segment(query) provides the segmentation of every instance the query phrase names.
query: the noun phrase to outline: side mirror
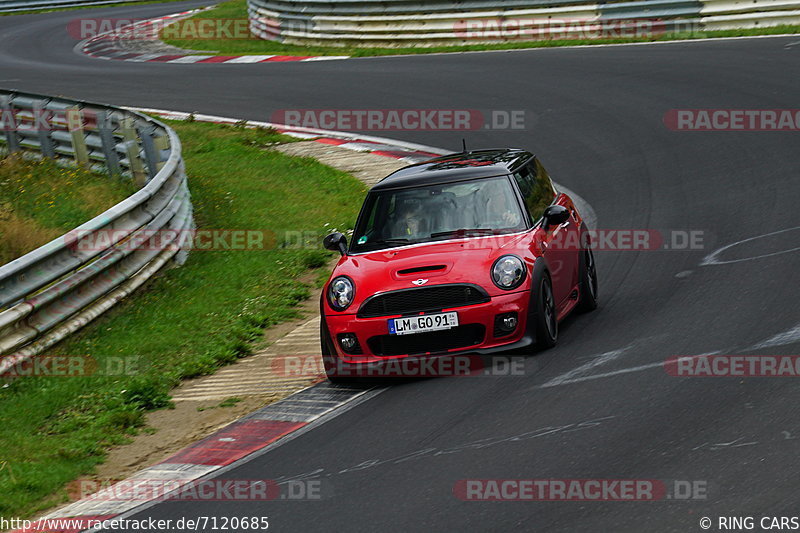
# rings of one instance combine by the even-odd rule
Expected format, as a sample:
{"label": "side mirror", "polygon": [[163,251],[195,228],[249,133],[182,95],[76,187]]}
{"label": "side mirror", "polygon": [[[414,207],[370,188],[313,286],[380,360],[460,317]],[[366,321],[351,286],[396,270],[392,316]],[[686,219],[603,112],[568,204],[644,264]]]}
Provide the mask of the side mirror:
{"label": "side mirror", "polygon": [[565,222],[569,219],[570,213],[566,207],[558,205],[552,205],[545,209],[543,216],[543,227],[546,231],[550,226],[559,225]]}
{"label": "side mirror", "polygon": [[346,238],[343,234],[339,232],[335,232],[326,236],[323,240],[323,245],[326,249],[334,251],[338,251],[342,256],[347,255],[347,242]]}

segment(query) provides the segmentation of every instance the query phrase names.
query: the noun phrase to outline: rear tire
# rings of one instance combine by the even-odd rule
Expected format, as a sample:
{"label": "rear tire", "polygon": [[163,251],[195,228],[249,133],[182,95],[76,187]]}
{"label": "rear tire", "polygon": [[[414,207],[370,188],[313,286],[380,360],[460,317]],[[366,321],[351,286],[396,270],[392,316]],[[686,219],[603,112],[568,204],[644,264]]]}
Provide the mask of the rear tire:
{"label": "rear tire", "polygon": [[597,294],[598,287],[596,267],[592,251],[590,247],[585,248],[587,249],[581,251],[580,270],[580,299],[577,307],[578,311],[583,313],[592,311],[596,309],[598,305],[597,300]]}
{"label": "rear tire", "polygon": [[558,337],[558,323],[554,297],[551,282],[549,276],[545,274],[540,279],[536,289],[538,293],[536,299],[536,336],[537,346],[542,349],[550,348],[556,345]]}

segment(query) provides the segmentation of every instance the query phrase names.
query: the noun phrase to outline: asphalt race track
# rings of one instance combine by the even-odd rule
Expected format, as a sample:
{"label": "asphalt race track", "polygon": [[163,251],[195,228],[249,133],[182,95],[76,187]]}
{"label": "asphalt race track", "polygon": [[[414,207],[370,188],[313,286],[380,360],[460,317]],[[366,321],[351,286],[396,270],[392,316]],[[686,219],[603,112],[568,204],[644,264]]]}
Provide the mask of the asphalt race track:
{"label": "asphalt race track", "polygon": [[[203,4],[196,2],[0,17],[0,86],[114,104],[191,111],[264,121],[280,109],[525,109],[527,129],[468,132],[469,147],[520,146],[535,150],[556,180],[582,195],[596,210],[600,228],[702,231],[702,250],[598,251],[601,301],[598,311],[567,320],[557,348],[526,358],[524,375],[418,381],[399,384],[276,448],[217,474],[226,479],[320,479],[325,497],[317,501],[159,503],[133,517],[268,516],[271,528],[280,531],[464,531],[468,530],[607,531],[699,531],[701,516],[798,516],[800,413],[798,380],[789,378],[673,378],[658,365],[670,356],[706,354],[800,354],[800,250],[800,185],[800,132],[682,132],[669,130],[661,120],[669,109],[800,109],[800,37],[784,37],[637,46],[581,48],[257,65],[177,65],[94,60],[74,53],[66,22],[79,16],[151,17]],[[461,479],[644,479],[701,481],[707,488],[706,500],[643,502],[466,502],[454,497],[453,486]],[[372,133],[455,150],[461,145],[461,133],[413,131]],[[720,248],[757,236],[766,236],[731,247],[701,266],[705,258]]]}

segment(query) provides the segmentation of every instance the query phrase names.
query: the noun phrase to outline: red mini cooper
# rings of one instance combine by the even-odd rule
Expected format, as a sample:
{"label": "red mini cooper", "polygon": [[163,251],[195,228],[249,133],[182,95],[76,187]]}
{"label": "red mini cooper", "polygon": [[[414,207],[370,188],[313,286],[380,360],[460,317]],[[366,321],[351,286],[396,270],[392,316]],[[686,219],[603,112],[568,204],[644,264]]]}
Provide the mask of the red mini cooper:
{"label": "red mini cooper", "polygon": [[350,246],[341,232],[326,236],[323,245],[342,254],[321,296],[321,346],[326,373],[331,380],[367,374],[363,371],[400,358],[496,353],[532,347],[547,348],[557,344],[558,323],[573,310],[589,311],[597,307],[597,274],[586,227],[570,196],[558,191],[538,159],[529,152],[517,149],[467,151],[404,167],[385,178],[370,189],[359,215]]}

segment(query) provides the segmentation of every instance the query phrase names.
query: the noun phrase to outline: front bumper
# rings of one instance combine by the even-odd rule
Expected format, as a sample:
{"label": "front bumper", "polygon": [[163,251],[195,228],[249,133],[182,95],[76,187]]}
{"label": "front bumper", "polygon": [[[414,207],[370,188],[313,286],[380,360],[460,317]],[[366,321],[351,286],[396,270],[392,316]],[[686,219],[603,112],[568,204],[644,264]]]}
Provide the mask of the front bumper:
{"label": "front bumper", "polygon": [[[470,337],[456,339],[457,333],[451,330],[422,334],[403,335],[407,339],[400,339],[395,335],[389,336],[388,320],[401,315],[370,318],[359,318],[354,314],[328,315],[324,317],[332,346],[336,352],[337,363],[359,366],[382,364],[389,360],[406,358],[471,354],[489,355],[494,353],[524,348],[534,343],[535,339],[529,313],[530,291],[519,291],[492,297],[489,302],[462,307],[443,309],[442,312],[457,311],[459,320],[459,332],[462,331]],[[495,316],[512,312],[517,313],[518,325],[511,334],[495,335]],[[355,334],[362,354],[347,354],[338,341],[340,334]],[[396,341],[404,341],[392,347],[410,347],[411,352],[386,354],[387,350],[382,350],[387,344]],[[431,347],[426,347],[424,342],[413,342],[418,335],[431,335]]]}

